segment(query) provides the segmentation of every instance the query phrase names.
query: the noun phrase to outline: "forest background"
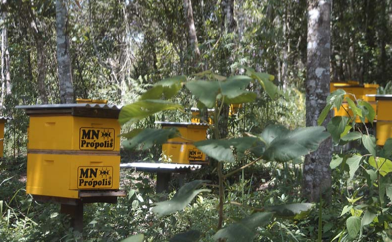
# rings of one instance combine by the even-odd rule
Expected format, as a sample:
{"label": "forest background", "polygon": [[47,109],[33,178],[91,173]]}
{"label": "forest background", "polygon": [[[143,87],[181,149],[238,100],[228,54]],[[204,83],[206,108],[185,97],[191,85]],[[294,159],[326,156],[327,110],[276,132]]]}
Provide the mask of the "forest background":
{"label": "forest background", "polygon": [[[134,101],[156,82],[170,76],[187,75],[210,70],[223,76],[239,74],[238,65],[252,67],[258,72],[265,72],[275,76],[274,82],[282,91],[284,97],[274,102],[262,91],[254,104],[245,106],[240,116],[230,121],[229,132],[262,131],[269,123],[279,123],[290,128],[305,126],[305,90],[307,47],[307,20],[308,2],[303,0],[261,1],[242,0],[198,1],[132,1],[110,0],[106,1],[70,0],[65,2],[68,8],[67,31],[69,38],[73,88],[75,98],[107,99],[112,104],[123,105]],[[27,1],[23,0],[2,0],[1,9],[1,103],[3,116],[14,117],[7,126],[5,140],[5,155],[11,159],[2,163],[22,170],[25,164],[28,119],[21,110],[16,110],[14,106],[47,103],[60,103],[60,91],[56,54],[56,5],[54,0]],[[390,0],[344,0],[332,2],[330,72],[332,81],[343,81],[354,80],[363,83],[376,83],[383,87],[382,93],[388,92],[389,83],[392,79],[392,5]],[[184,121],[186,117],[179,113],[173,113],[168,116],[156,116],[137,124],[138,127],[153,127],[156,120]],[[178,102],[190,107],[196,103],[185,96],[177,96]],[[32,226],[37,236],[46,232],[45,228]],[[148,152],[152,159],[159,159],[159,151]],[[120,238],[125,235],[114,235],[112,230],[106,236]],[[136,154],[128,153],[122,156],[126,159]],[[54,239],[61,232],[50,232]],[[27,204],[32,204],[30,200],[19,198]],[[102,228],[95,228],[90,231],[98,233]],[[316,230],[304,233],[305,238]],[[141,200],[130,199],[130,204]],[[138,159],[144,158],[144,154],[138,154]],[[16,205],[23,211],[23,205]],[[22,238],[25,232],[20,231]],[[194,28],[189,28],[193,22]]]}

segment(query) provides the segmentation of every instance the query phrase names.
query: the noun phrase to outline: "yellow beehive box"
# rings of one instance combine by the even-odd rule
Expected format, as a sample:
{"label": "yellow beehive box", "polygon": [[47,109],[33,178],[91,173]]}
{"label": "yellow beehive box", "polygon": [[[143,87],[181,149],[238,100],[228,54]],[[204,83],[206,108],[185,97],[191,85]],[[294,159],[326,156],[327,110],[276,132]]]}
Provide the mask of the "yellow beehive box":
{"label": "yellow beehive box", "polygon": [[359,85],[359,82],[330,82],[330,91],[331,93],[337,90],[338,89],[345,89],[343,88],[347,87],[355,85]]}
{"label": "yellow beehive box", "polygon": [[117,120],[120,110],[115,106],[110,106],[103,104],[61,104],[53,105],[17,106],[23,108],[30,117],[28,151],[26,192],[33,195],[79,199],[79,191],[86,190],[119,190],[120,171],[120,140],[118,136],[120,132],[120,126]]}
{"label": "yellow beehive box", "polygon": [[229,110],[229,116],[236,115],[241,107],[242,107],[242,104],[231,104]]}
{"label": "yellow beehive box", "polygon": [[188,164],[193,161],[202,162],[206,160],[205,154],[203,153],[192,144],[194,142],[205,140],[207,139],[207,130],[209,126],[208,124],[198,123],[187,123],[165,122],[155,122],[162,125],[162,128],[175,128],[180,131],[181,137],[178,137],[170,139],[164,144],[162,146],[162,153],[167,157],[174,163]]}
{"label": "yellow beehive box", "polygon": [[80,190],[119,190],[120,156],[104,156],[82,155],[37,154],[29,152],[28,157],[27,174],[26,193],[35,195],[55,197],[72,198],[78,199]]}
{"label": "yellow beehive box", "polygon": [[[191,108],[191,112],[192,116],[191,119],[191,123],[201,123],[201,117],[200,110],[197,108]],[[213,124],[213,121],[214,109],[208,109],[208,124]]]}
{"label": "yellow beehive box", "polygon": [[384,145],[387,139],[392,137],[392,111],[391,113],[392,105],[392,95],[375,95],[375,99],[377,100],[377,122],[376,131],[377,145]]}
{"label": "yellow beehive box", "polygon": [[206,158],[205,154],[195,147],[194,145],[185,143],[166,143],[162,145],[162,152],[164,156],[173,163],[185,164],[189,164],[191,162],[203,162],[207,159]]}
{"label": "yellow beehive box", "polygon": [[104,100],[90,99],[76,99],[76,101],[78,104],[83,103],[88,103],[103,104],[107,104],[108,100]]}
{"label": "yellow beehive box", "polygon": [[371,103],[376,101],[374,94],[375,95],[377,94],[377,90],[379,87],[379,85],[377,84],[364,84],[365,92],[362,98],[364,100],[372,104],[374,103]]}
{"label": "yellow beehive box", "polygon": [[[341,82],[337,83],[330,83],[330,91],[332,92],[338,89],[342,89],[346,91],[348,93],[354,94],[356,98],[357,99],[361,99],[365,101],[369,102],[376,112],[377,108],[377,104],[376,104],[374,95],[377,93],[377,88],[380,86],[376,84],[368,84],[360,85],[359,82],[351,81],[350,81],[346,83]],[[336,108],[334,110],[334,116],[352,116],[352,111],[348,109],[348,105],[345,101],[342,106],[338,112]],[[345,95],[353,100],[355,99],[350,95]],[[357,123],[361,122],[358,116],[356,120]],[[367,119],[366,122],[368,122]]]}
{"label": "yellow beehive box", "polygon": [[180,133],[181,137],[178,137],[170,139],[167,141],[169,142],[190,143],[198,141],[205,140],[207,135],[208,124],[199,123],[177,122],[156,122],[157,124],[161,124],[163,129],[168,128],[176,128]]}

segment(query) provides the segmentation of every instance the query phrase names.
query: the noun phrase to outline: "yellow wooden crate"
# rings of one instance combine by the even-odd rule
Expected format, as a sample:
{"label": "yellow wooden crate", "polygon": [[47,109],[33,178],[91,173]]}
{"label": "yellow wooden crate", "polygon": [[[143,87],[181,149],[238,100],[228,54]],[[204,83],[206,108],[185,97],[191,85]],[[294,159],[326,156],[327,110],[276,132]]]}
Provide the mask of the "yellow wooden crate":
{"label": "yellow wooden crate", "polygon": [[365,92],[362,98],[364,100],[368,102],[372,102],[376,101],[375,96],[365,96],[368,94],[374,95],[377,94],[377,90],[379,86],[378,84],[364,84]]}
{"label": "yellow wooden crate", "polygon": [[[196,108],[192,108],[191,111],[192,116],[191,119],[191,123],[201,123],[200,110]],[[209,109],[208,112],[208,124],[213,124],[213,118],[212,118],[214,114],[214,110],[213,109]]]}
{"label": "yellow wooden crate", "polygon": [[180,133],[181,137],[179,137],[173,138],[168,140],[168,142],[172,142],[189,143],[198,141],[205,140],[207,135],[207,130],[209,126],[207,124],[187,123],[165,122],[156,122],[162,125],[162,128],[176,128]]}
{"label": "yellow wooden crate", "polygon": [[115,190],[119,189],[120,171],[120,156],[69,155],[49,154],[40,154],[28,153],[26,193],[35,195],[59,197],[70,198],[79,198],[79,190]]}
{"label": "yellow wooden crate", "polygon": [[172,163],[189,164],[191,160],[192,161],[201,161],[201,162],[206,160],[206,157],[204,153],[203,153],[193,145],[192,144],[182,143],[166,143],[162,145],[162,152]]}
{"label": "yellow wooden crate", "polygon": [[51,150],[89,150],[120,151],[120,140],[118,136],[120,132],[120,125],[116,119],[92,118],[68,116],[30,116],[29,141],[28,149]]}
{"label": "yellow wooden crate", "polygon": [[241,107],[242,107],[242,104],[231,104],[229,110],[229,116],[236,115]]}
{"label": "yellow wooden crate", "polygon": [[392,111],[391,113],[392,107],[392,99],[391,101],[383,100],[378,100],[377,105],[377,119],[380,121],[392,121]]}
{"label": "yellow wooden crate", "polygon": [[118,190],[120,175],[120,140],[118,136],[120,132],[120,126],[117,120],[120,111],[117,107],[104,104],[61,104],[53,105],[18,106],[23,108],[30,117],[28,136],[29,141],[28,146],[27,179],[26,192],[30,194],[44,196],[79,199],[79,190]]}
{"label": "yellow wooden crate", "polygon": [[330,91],[331,93],[337,90],[338,89],[345,89],[343,88],[348,87],[354,85],[359,85],[359,83],[355,83],[341,82],[330,82]]}
{"label": "yellow wooden crate", "polygon": [[376,127],[376,131],[377,145],[379,145],[383,146],[385,143],[387,139],[392,137],[392,122],[390,122],[378,121]]}

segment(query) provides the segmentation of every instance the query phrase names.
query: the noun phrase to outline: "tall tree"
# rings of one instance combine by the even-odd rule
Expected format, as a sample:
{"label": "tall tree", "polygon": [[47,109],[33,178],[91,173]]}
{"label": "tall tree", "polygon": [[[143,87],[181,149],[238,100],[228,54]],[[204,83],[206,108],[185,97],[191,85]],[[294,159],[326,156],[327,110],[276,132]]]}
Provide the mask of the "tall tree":
{"label": "tall tree", "polygon": [[[329,93],[330,75],[330,27],[331,5],[331,0],[308,0],[308,8],[307,63],[306,94],[306,126],[316,126],[319,115],[326,104],[326,99]],[[304,195],[311,201],[317,201],[322,194],[325,195],[330,192],[331,182],[331,176],[330,165],[332,150],[331,152],[332,143],[331,139],[326,139],[318,150],[306,156],[303,171],[304,175],[303,188]],[[323,125],[327,124],[330,118],[327,118]]]}
{"label": "tall tree", "polygon": [[58,73],[60,88],[60,97],[61,103],[72,103],[74,100],[73,90],[72,75],[70,56],[70,50],[69,39],[67,30],[68,24],[68,20],[67,7],[64,0],[56,0],[56,20],[57,42],[57,55],[58,69]]}
{"label": "tall tree", "polygon": [[192,7],[191,0],[183,0],[183,6],[186,20],[187,20],[188,31],[189,41],[190,44],[195,57],[195,60],[198,60],[200,57],[200,51],[198,47],[198,42],[195,25],[194,23],[193,12]]}
{"label": "tall tree", "polygon": [[[7,19],[7,11],[2,11],[1,18],[1,26],[2,24],[1,33],[1,84],[2,88],[1,99],[1,105],[3,105],[4,104],[5,96],[11,94],[11,85],[10,64],[10,57],[8,45],[8,39],[7,24],[6,26],[5,22]],[[7,0],[3,0],[2,3],[4,7],[7,3]]]}

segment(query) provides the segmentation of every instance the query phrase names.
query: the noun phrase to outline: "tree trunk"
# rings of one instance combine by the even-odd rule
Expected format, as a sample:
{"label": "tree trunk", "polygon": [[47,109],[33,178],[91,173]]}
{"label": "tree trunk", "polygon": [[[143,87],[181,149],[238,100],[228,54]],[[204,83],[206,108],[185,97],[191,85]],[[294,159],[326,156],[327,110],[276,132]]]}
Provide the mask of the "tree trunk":
{"label": "tree trunk", "polygon": [[379,16],[380,20],[379,21],[380,25],[378,34],[380,43],[379,44],[380,48],[379,65],[380,67],[378,68],[377,79],[379,84],[385,86],[386,84],[386,80],[383,76],[388,76],[387,65],[388,58],[387,56],[386,45],[389,39],[388,24],[388,10],[386,0],[379,0],[380,11]]}
{"label": "tree trunk", "polygon": [[[8,34],[6,25],[3,25],[1,39],[1,80],[2,82],[1,87],[2,85],[1,103],[2,107],[4,107],[4,103],[6,99],[6,95],[7,96],[11,94],[11,85],[10,64],[10,57],[8,45]],[[1,16],[2,21],[6,21],[7,17],[7,13],[8,12],[4,11]],[[4,0],[1,2],[5,5],[8,1]],[[4,108],[1,109],[4,111]]]}
{"label": "tree trunk", "polygon": [[200,52],[198,47],[198,43],[195,25],[194,23],[193,12],[192,7],[191,0],[183,0],[183,5],[185,16],[186,21],[187,19],[188,30],[190,46],[192,47],[195,59],[196,60],[198,60],[200,57]]}
{"label": "tree trunk", "polygon": [[[306,126],[316,126],[318,117],[326,104],[326,99],[329,93],[330,73],[330,28],[331,0],[320,1],[314,0],[308,0],[308,35],[307,40],[308,44],[307,51],[307,68],[306,91]],[[322,196],[324,200],[329,200],[330,196],[331,178],[330,164],[332,151],[331,150],[332,143],[330,138],[321,144],[318,150],[305,157],[303,173],[303,195],[311,202],[318,201]],[[324,125],[329,122],[330,117],[325,120]]]}
{"label": "tree trunk", "polygon": [[230,33],[234,32],[235,29],[237,24],[234,18],[234,0],[222,0],[221,3],[221,8],[223,13],[224,19],[222,29],[222,33],[224,30],[224,33]]}
{"label": "tree trunk", "polygon": [[48,103],[48,99],[45,86],[46,72],[47,69],[46,64],[46,54],[44,46],[44,42],[42,39],[42,37],[37,37],[36,39],[37,59],[38,75],[37,79],[38,85],[39,95],[40,101],[44,104]]}
{"label": "tree trunk", "polygon": [[67,28],[68,23],[67,18],[67,10],[64,0],[56,0],[56,20],[57,42],[57,52],[58,72],[60,91],[60,97],[61,103],[73,103],[74,99],[72,79],[72,75],[70,57],[70,49]]}

